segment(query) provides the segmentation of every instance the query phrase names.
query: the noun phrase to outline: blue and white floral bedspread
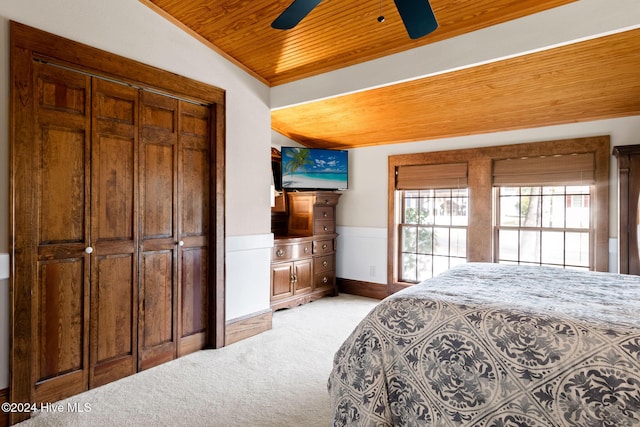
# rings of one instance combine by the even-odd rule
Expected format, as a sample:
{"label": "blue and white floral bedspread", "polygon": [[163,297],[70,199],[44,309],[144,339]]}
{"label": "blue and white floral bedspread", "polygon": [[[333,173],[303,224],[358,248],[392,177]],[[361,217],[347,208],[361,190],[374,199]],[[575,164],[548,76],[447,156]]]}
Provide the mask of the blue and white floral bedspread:
{"label": "blue and white floral bedspread", "polygon": [[328,385],[335,426],[489,426],[494,427],[523,426],[598,426],[607,427],[640,426],[640,277],[603,273],[570,271],[552,268],[470,263],[455,268],[441,275],[385,299],[366,317],[336,353]]}

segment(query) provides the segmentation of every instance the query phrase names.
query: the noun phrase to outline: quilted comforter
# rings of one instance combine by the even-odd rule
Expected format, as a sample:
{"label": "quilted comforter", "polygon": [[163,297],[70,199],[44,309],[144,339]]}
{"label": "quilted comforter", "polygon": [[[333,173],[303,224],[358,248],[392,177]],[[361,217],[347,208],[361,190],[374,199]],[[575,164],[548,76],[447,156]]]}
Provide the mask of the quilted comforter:
{"label": "quilted comforter", "polygon": [[471,263],[456,267],[441,275],[386,298],[364,319],[336,353],[328,384],[335,426],[603,426],[640,426],[640,277],[607,273],[581,272],[552,268],[479,263]]}

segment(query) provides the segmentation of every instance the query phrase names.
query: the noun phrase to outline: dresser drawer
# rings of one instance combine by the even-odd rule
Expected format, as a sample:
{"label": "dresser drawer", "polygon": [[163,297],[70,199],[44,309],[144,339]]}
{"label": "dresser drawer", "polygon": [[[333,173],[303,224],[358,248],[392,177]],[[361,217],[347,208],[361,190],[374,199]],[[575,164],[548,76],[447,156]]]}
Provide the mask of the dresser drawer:
{"label": "dresser drawer", "polygon": [[315,240],[313,243],[313,253],[317,255],[333,253],[334,251],[334,239],[328,239],[326,240]]}
{"label": "dresser drawer", "polygon": [[334,270],[334,263],[335,255],[331,254],[333,255],[322,256],[314,258],[314,272],[317,273],[332,271]]}
{"label": "dresser drawer", "polygon": [[335,285],[335,271],[327,271],[329,272],[317,273],[314,276],[314,289],[327,288],[333,288]]}
{"label": "dresser drawer", "polygon": [[312,242],[308,241],[309,242],[303,242],[290,244],[276,243],[272,250],[272,262],[284,261],[301,258],[308,257],[312,255]]}
{"label": "dresser drawer", "polygon": [[332,220],[314,220],[314,235],[321,234],[335,234],[335,222]]}
{"label": "dresser drawer", "polygon": [[340,195],[331,193],[320,193],[316,195],[314,206],[336,206],[338,202]]}
{"label": "dresser drawer", "polygon": [[334,218],[334,214],[335,208],[333,207],[321,206],[318,206],[314,207],[314,218],[317,220],[333,220]]}

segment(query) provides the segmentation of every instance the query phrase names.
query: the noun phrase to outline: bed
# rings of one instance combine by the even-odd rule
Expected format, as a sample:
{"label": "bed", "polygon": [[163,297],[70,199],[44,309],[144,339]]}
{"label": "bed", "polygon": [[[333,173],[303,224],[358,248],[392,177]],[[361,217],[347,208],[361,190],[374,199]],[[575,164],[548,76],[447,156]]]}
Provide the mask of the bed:
{"label": "bed", "polygon": [[557,268],[480,263],[468,263],[386,298],[367,315],[336,353],[328,384],[334,426],[490,426],[494,427],[525,426],[600,426],[607,427],[640,426],[640,276],[565,270]]}

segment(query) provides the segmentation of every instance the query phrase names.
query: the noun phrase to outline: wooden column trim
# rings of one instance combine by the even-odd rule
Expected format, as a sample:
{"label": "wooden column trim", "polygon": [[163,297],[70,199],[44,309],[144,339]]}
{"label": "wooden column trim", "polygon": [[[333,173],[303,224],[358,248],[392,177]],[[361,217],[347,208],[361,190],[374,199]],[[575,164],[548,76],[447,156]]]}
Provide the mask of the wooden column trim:
{"label": "wooden column trim", "polygon": [[492,262],[493,258],[493,190],[491,177],[492,165],[492,160],[488,158],[469,159],[468,175],[469,206],[467,252],[467,258],[469,262]]}

